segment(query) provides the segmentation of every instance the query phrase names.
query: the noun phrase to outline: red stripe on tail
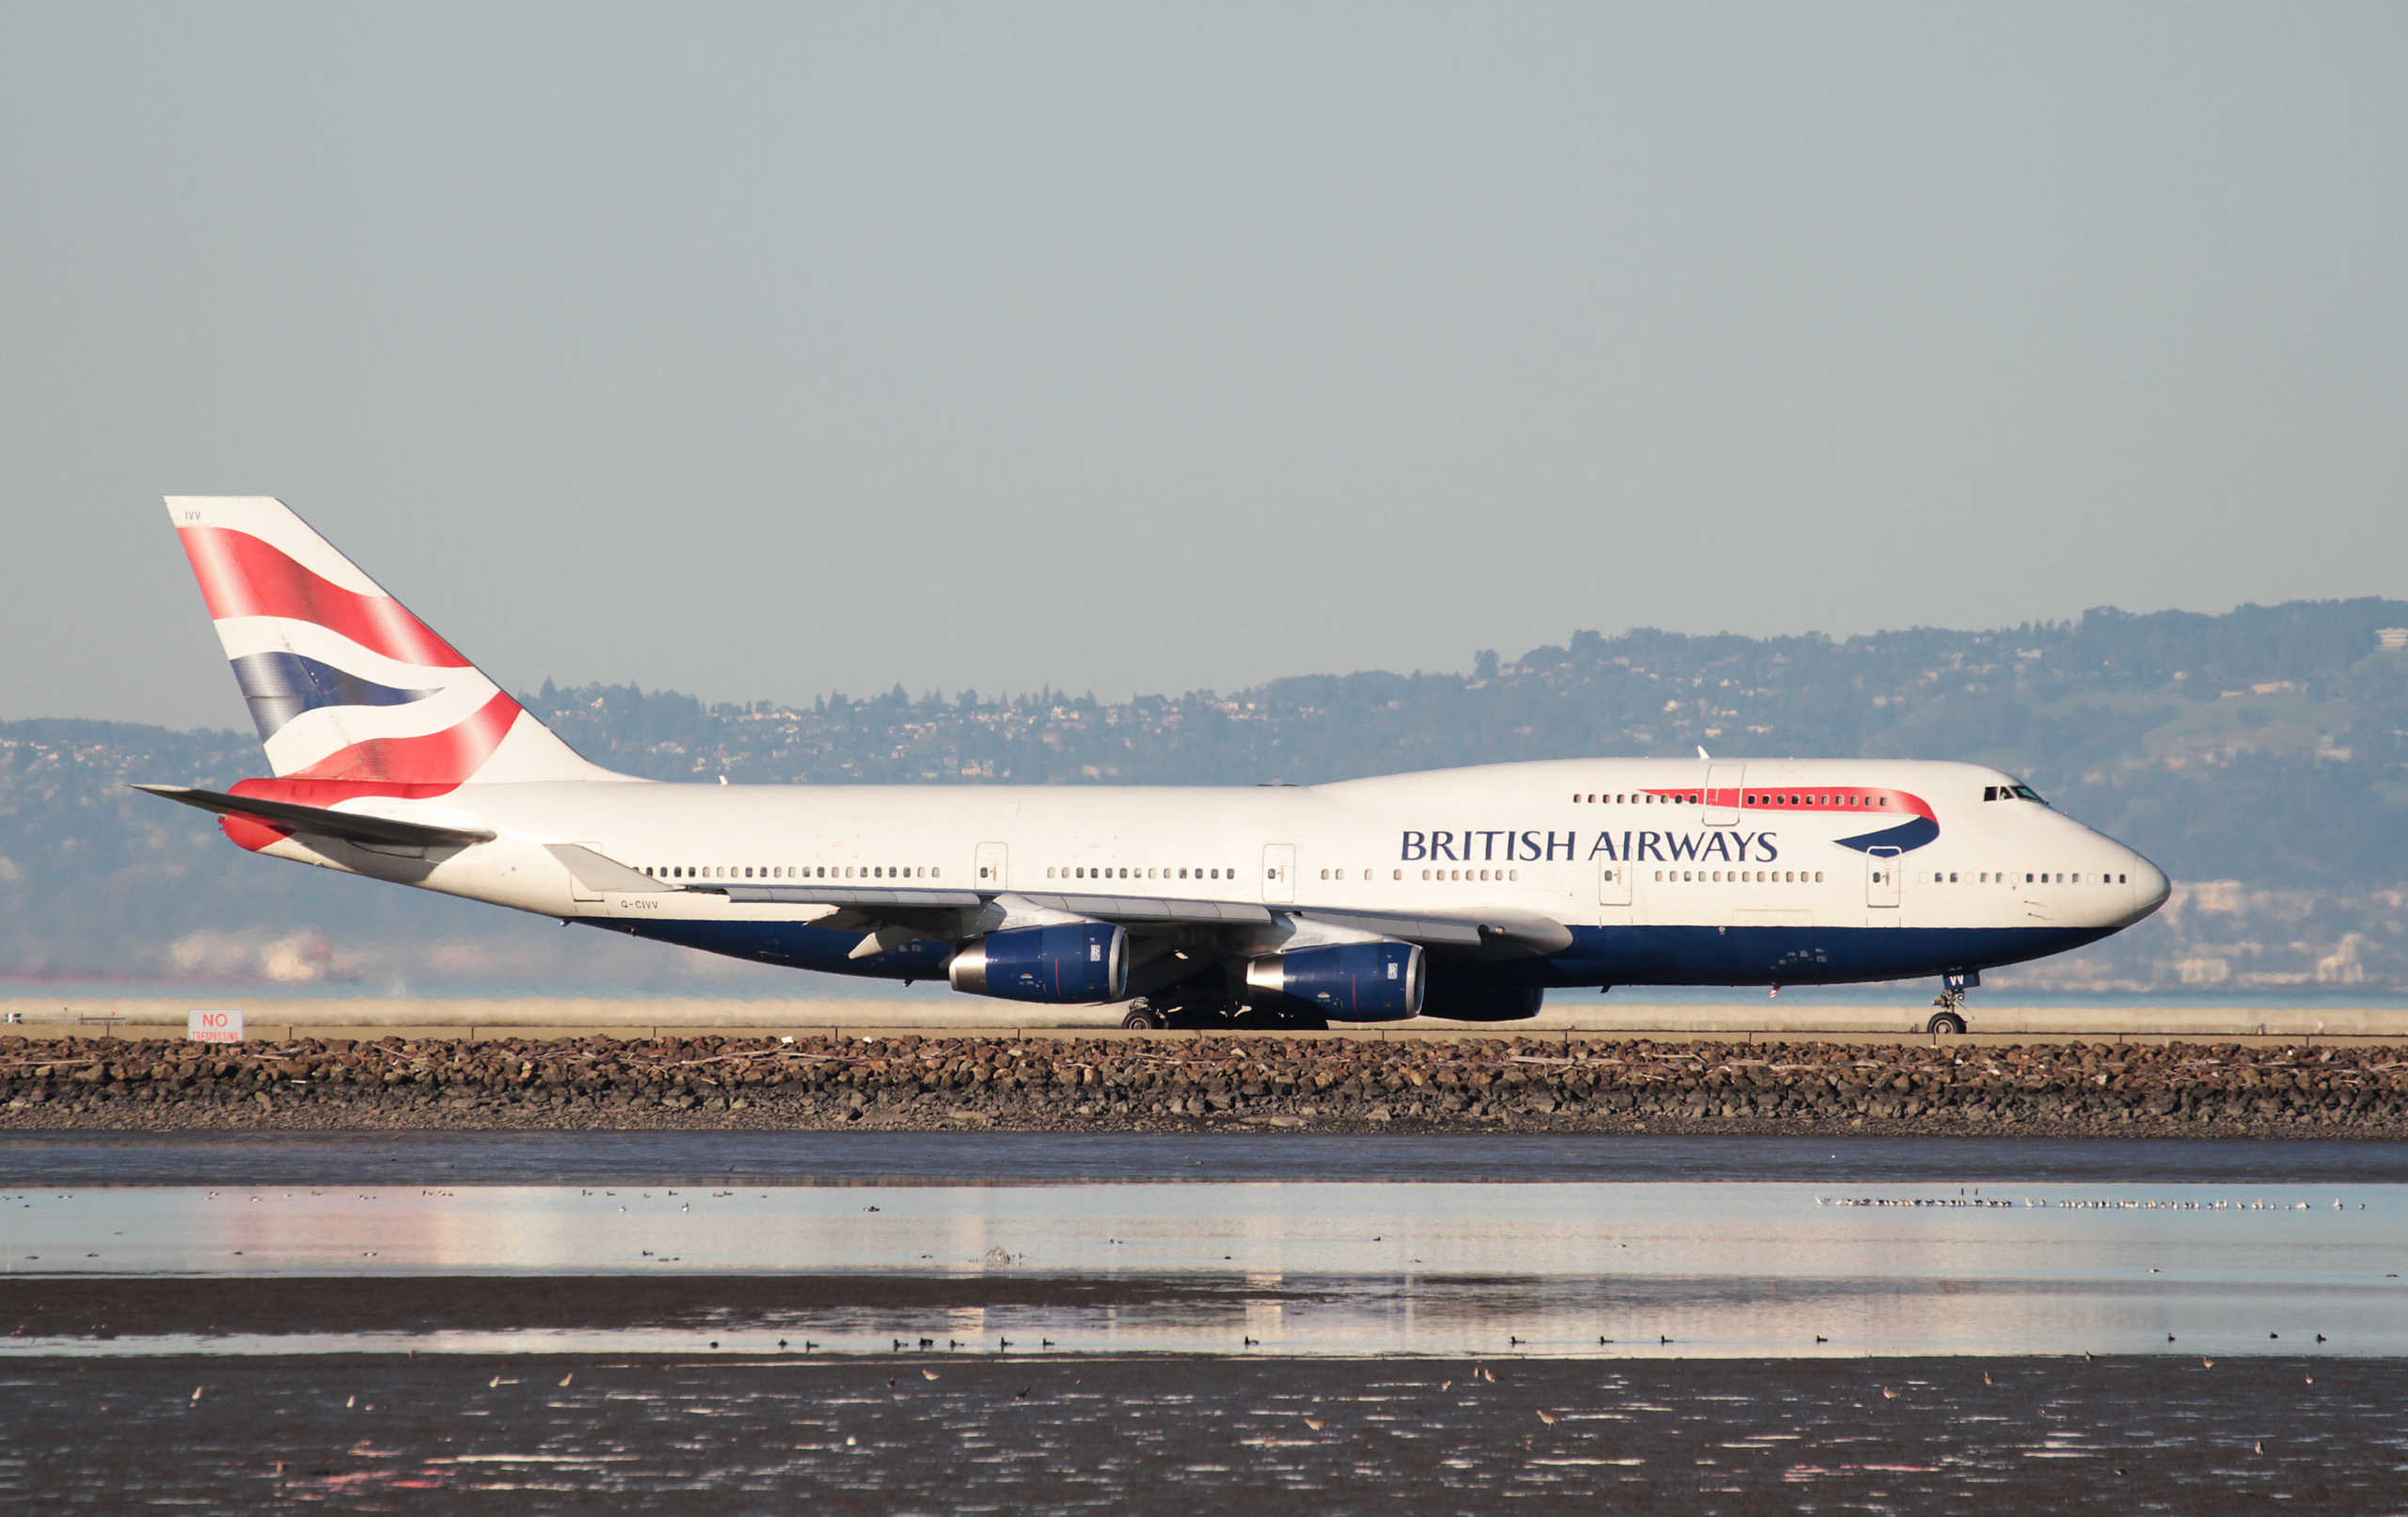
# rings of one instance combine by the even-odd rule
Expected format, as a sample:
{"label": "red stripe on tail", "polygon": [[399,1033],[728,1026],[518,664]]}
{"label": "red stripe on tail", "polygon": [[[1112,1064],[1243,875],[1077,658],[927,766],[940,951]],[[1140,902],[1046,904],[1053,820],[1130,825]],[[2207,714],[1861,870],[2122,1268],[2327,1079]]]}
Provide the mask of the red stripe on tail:
{"label": "red stripe on tail", "polygon": [[444,668],[466,668],[469,662],[389,595],[363,595],[337,586],[259,538],[228,529],[186,526],[178,530],[214,619],[258,616],[288,618],[325,626],[377,653],[401,662]]}
{"label": "red stripe on tail", "polygon": [[506,693],[498,693],[474,714],[446,730],[420,736],[372,739],[349,746],[285,778],[303,781],[398,782],[413,785],[456,786],[468,781],[497,749],[523,709]]}

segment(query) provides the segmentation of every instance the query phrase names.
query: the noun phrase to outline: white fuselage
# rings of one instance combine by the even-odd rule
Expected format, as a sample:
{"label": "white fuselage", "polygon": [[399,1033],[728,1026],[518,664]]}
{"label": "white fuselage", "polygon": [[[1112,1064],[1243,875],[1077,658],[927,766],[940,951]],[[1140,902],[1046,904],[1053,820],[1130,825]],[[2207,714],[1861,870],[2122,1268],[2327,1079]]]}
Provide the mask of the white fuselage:
{"label": "white fuselage", "polygon": [[[476,822],[499,833],[494,842],[432,859],[290,840],[265,850],[526,910],[692,941],[674,924],[808,925],[835,908],[731,901],[715,889],[725,884],[834,882],[1249,903],[1333,910],[1453,914],[1510,909],[1591,930],[1552,983],[1595,980],[1604,945],[1645,942],[1611,929],[1685,929],[1672,971],[1624,976],[1718,983],[1883,977],[2027,958],[2106,934],[2145,916],[2165,898],[2166,877],[2136,852],[2034,799],[2014,798],[2012,779],[1974,765],[1893,761],[1702,761],[1608,759],[1510,764],[1294,788],[770,786],[605,782],[470,783],[436,801],[357,799],[343,808],[433,822]],[[1737,953],[1723,980],[1696,929],[1843,932],[1849,951],[1781,972]],[[577,845],[673,889],[610,889],[580,882],[545,845]],[[928,972],[787,949],[777,959],[853,972]],[[1917,802],[1928,813],[1930,835],[1889,833]],[[1903,836],[1903,851],[1863,838]],[[1893,956],[1882,941],[1926,946]]]}

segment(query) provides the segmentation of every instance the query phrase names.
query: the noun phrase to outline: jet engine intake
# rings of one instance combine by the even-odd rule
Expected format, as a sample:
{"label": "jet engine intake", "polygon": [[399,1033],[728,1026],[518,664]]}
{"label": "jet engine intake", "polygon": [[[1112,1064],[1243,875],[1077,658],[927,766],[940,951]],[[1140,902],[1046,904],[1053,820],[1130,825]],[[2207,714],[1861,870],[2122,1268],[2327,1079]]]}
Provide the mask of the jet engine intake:
{"label": "jet engine intake", "polygon": [[957,949],[949,964],[949,981],[957,991],[1019,1001],[1053,1003],[1113,1003],[1126,997],[1129,962],[1127,933],[1117,925],[1091,922],[1055,924],[997,931]]}
{"label": "jet engine intake", "polygon": [[1282,997],[1310,1004],[1330,1019],[1353,1021],[1406,1020],[1421,1010],[1425,979],[1422,949],[1418,944],[1383,940],[1302,948],[1249,960],[1244,973],[1250,999]]}

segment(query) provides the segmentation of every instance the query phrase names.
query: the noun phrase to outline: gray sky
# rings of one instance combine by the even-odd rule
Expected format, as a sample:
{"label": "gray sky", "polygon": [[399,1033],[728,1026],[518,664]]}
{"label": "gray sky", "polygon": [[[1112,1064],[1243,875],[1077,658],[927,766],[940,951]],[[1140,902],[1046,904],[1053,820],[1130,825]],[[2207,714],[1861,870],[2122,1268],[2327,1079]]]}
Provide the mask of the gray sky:
{"label": "gray sky", "polygon": [[2396,5],[1049,7],[123,6],[0,0],[0,409],[8,524],[0,716],[77,715],[239,727],[244,715],[157,499],[164,493],[278,494],[507,685],[627,678],[720,699],[1052,684],[1110,696],[1364,667],[1452,669],[1592,628],[1847,632],[2401,591],[2408,468],[2408,9]]}

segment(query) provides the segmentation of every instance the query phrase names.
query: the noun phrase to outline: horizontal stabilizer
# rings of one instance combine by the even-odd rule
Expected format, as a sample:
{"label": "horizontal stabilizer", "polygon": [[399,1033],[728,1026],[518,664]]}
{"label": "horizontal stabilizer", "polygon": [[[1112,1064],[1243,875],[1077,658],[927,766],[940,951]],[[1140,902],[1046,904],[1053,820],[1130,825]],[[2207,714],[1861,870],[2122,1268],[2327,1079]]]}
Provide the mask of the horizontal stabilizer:
{"label": "horizontal stabilizer", "polygon": [[490,830],[452,827],[394,819],[282,801],[248,798],[188,786],[136,784],[133,788],[209,812],[261,821],[279,829],[369,845],[413,846],[467,846],[493,840],[497,834]]}

